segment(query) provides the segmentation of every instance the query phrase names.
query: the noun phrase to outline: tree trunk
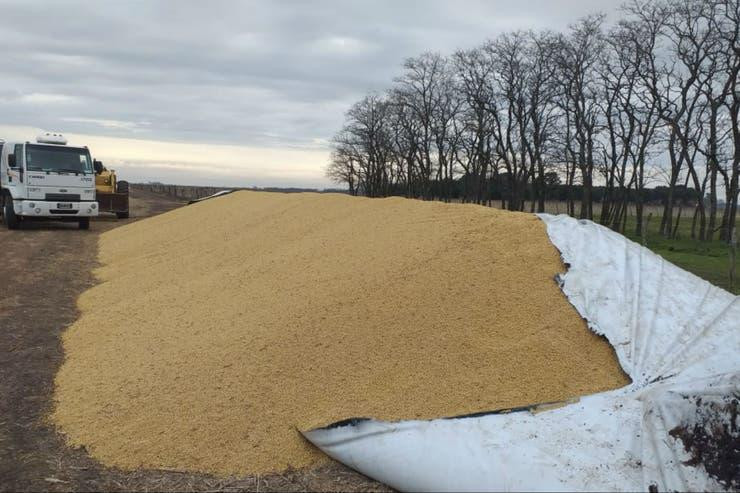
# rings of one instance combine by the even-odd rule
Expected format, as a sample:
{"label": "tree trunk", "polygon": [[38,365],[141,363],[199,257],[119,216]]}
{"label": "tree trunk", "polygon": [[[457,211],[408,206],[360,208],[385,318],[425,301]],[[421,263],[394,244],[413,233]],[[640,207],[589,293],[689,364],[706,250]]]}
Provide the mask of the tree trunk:
{"label": "tree trunk", "polygon": [[701,203],[701,201],[695,206],[694,211],[694,215],[693,215],[691,231],[690,235],[691,239],[696,239],[696,230],[697,220],[699,212],[699,208]]}
{"label": "tree trunk", "polygon": [[683,205],[682,201],[679,205],[679,208],[675,224],[672,231],[671,232],[669,227],[669,238],[674,239],[677,237],[683,206]]}
{"label": "tree trunk", "polygon": [[716,165],[712,164],[710,174],[709,215],[708,229],[706,233],[706,241],[712,241],[715,231],[717,208],[717,193],[716,189],[717,173]]}
{"label": "tree trunk", "polygon": [[671,166],[671,173],[667,196],[661,224],[660,229],[660,234],[667,238],[673,237],[671,229],[674,203],[674,192],[680,173],[681,163],[676,155],[674,144],[676,139],[674,131],[672,131],[668,147]]}
{"label": "tree trunk", "polygon": [[545,172],[544,164],[540,163],[538,165],[538,179],[539,183],[538,188],[539,189],[538,198],[537,212],[541,213],[545,213],[545,197],[546,193]]}
{"label": "tree trunk", "polygon": [[592,208],[592,181],[590,173],[583,171],[583,180],[582,193],[581,208],[579,216],[580,219],[593,219]]}

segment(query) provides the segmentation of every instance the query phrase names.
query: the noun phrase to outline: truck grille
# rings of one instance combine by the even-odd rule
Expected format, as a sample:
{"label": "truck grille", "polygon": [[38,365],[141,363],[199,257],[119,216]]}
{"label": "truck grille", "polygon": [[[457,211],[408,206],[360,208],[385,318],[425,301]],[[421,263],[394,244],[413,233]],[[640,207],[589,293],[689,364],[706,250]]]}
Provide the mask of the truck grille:
{"label": "truck grille", "polygon": [[48,201],[71,202],[80,202],[80,195],[78,194],[49,193],[45,194],[45,200]]}

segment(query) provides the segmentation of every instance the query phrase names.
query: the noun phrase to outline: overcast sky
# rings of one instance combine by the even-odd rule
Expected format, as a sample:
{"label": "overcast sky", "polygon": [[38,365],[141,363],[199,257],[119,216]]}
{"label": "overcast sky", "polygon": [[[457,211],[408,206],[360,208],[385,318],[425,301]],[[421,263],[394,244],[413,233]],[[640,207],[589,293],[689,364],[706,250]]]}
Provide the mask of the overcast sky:
{"label": "overcast sky", "polygon": [[0,139],[33,139],[40,129],[65,132],[73,144],[88,145],[96,157],[115,167],[129,181],[158,181],[187,184],[307,186],[321,188],[332,185],[322,176],[328,157],[327,141],[342,125],[344,111],[369,90],[384,90],[399,71],[403,59],[430,50],[445,53],[475,45],[506,30],[548,28],[561,31],[580,16],[600,11],[613,15],[621,2],[615,0],[361,1],[171,1],[68,2],[0,0],[3,22],[0,35],[3,57],[0,84]]}

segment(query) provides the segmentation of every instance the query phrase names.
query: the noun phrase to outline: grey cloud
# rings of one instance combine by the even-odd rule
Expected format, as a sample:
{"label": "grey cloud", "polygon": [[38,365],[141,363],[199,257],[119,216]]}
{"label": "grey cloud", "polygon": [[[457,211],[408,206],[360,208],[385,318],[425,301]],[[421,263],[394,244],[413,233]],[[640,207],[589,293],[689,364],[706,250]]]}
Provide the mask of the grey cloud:
{"label": "grey cloud", "polygon": [[403,58],[428,50],[447,52],[474,45],[505,30],[531,28],[561,29],[579,16],[596,11],[614,12],[619,2],[606,0],[512,1],[335,1],[305,2],[301,1],[115,2],[80,1],[63,3],[22,0],[2,3],[3,21],[0,39],[6,55],[0,87],[0,119],[4,124],[33,126],[99,135],[267,146],[317,147],[336,131],[348,106],[368,90],[383,90],[398,72]]}

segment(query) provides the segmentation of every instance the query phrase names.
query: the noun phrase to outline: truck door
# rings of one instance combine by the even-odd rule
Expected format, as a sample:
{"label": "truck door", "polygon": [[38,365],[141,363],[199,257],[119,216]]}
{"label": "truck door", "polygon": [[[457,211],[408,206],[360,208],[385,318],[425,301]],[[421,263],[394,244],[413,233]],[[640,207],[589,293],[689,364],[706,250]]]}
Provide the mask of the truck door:
{"label": "truck door", "polygon": [[13,153],[8,155],[8,179],[9,185],[17,185],[23,183],[24,179],[24,175],[23,160],[24,162],[23,144],[16,144],[14,147]]}

